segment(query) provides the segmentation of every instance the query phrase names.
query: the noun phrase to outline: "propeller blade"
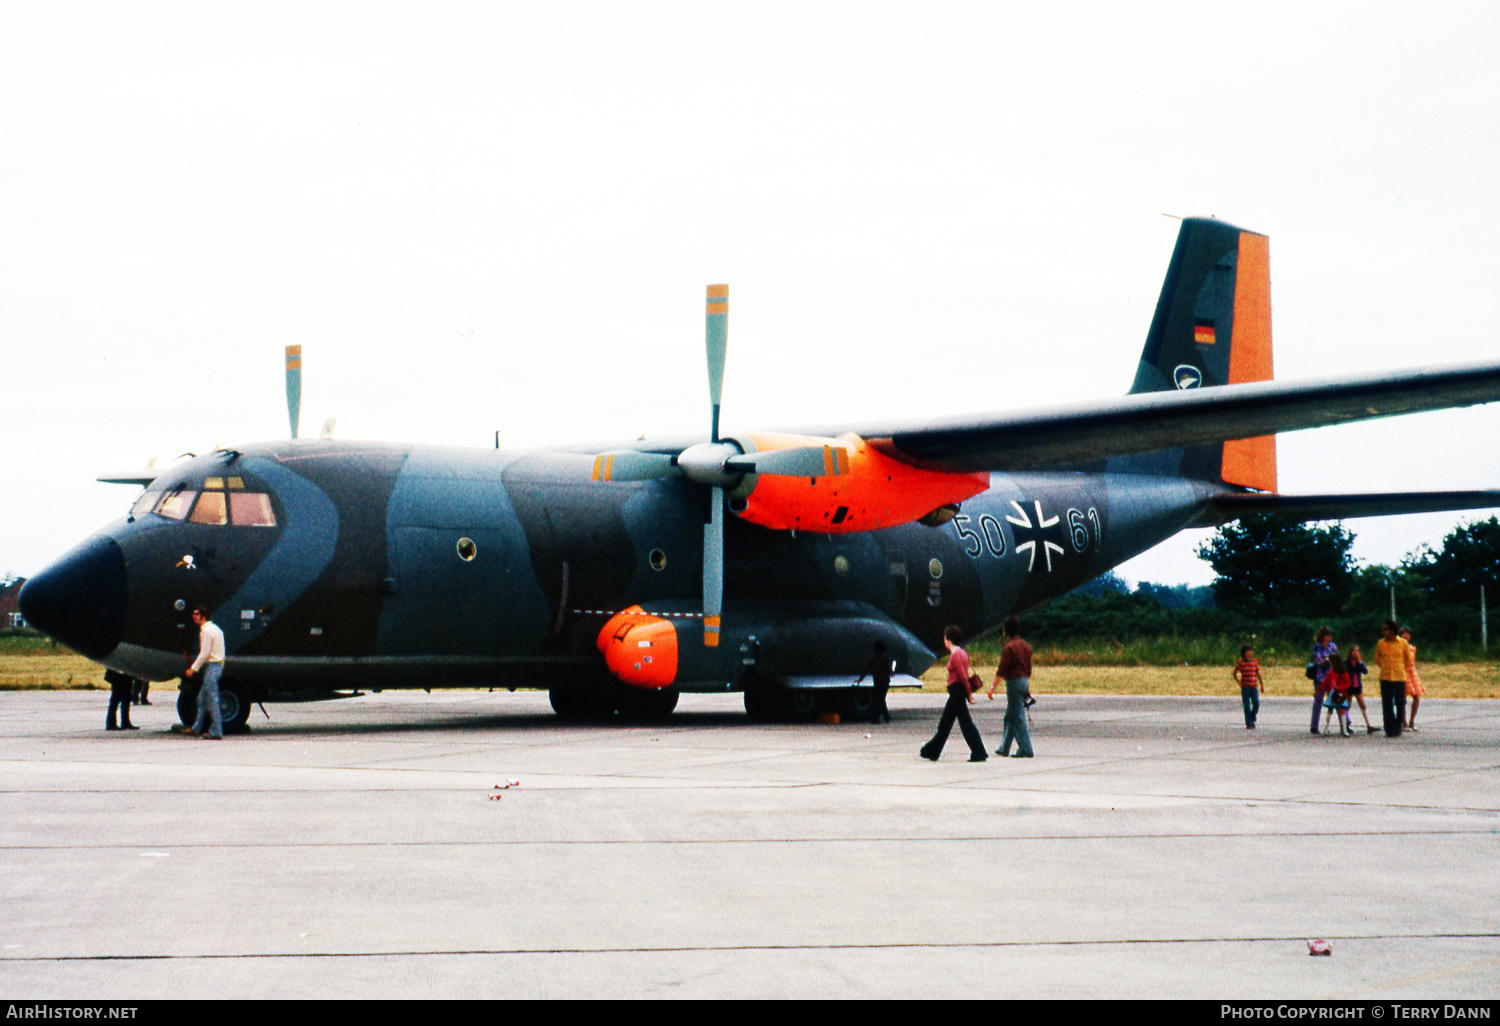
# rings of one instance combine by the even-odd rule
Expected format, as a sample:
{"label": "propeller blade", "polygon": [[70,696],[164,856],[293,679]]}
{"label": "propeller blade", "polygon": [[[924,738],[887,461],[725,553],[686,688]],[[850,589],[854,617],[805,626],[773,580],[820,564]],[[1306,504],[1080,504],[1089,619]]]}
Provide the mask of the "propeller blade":
{"label": "propeller blade", "polygon": [[299,430],[302,369],[302,348],[300,344],[287,346],[285,351],[286,381],[286,391],[291,437],[297,439]]}
{"label": "propeller blade", "polygon": [[724,490],[719,487],[712,487],[710,499],[710,518],[704,529],[703,624],[703,644],[708,647],[718,646],[723,592],[724,524]]}
{"label": "propeller blade", "polygon": [[786,448],[746,454],[731,458],[725,465],[726,469],[776,476],[807,477],[841,476],[849,472],[849,454],[843,446],[825,446]]}
{"label": "propeller blade", "polygon": [[595,481],[636,481],[662,478],[677,472],[671,455],[637,452],[628,450],[601,454],[596,457],[590,477]]}
{"label": "propeller blade", "polygon": [[706,341],[711,405],[712,409],[711,442],[719,442],[719,421],[724,369],[727,352],[727,330],[728,284],[707,286],[707,318]]}

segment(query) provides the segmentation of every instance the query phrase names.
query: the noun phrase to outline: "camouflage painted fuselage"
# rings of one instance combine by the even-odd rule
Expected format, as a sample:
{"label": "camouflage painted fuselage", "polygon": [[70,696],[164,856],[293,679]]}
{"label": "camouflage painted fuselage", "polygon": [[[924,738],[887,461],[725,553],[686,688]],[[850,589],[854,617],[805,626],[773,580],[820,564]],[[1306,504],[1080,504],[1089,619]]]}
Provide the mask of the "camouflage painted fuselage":
{"label": "camouflage painted fuselage", "polygon": [[[95,581],[94,596],[76,599],[81,624],[43,627],[114,669],[160,681],[179,675],[198,642],[188,613],[201,602],[225,632],[232,676],[253,691],[325,687],[552,686],[603,671],[595,639],[609,615],[630,605],[680,617],[685,638],[701,602],[704,491],[680,479],[618,483],[590,481],[590,456],[298,440],[249,446],[236,455],[201,456],[164,475],[147,491],[201,490],[205,478],[233,474],[272,497],[276,526],[195,523],[146,511],[116,523],[44,572],[62,580],[80,560],[77,576]],[[1011,613],[1062,593],[1177,532],[1223,487],[1179,477],[1124,473],[993,474],[989,490],[964,502],[960,514],[946,524],[831,535],[766,530],[730,517],[726,537],[724,641],[715,652],[696,646],[677,686],[687,691],[743,687],[746,675],[860,673],[875,639],[888,642],[900,672],[919,674],[931,663],[945,626],[955,623],[971,636],[992,629]],[[113,573],[117,563],[119,586],[97,585]]]}

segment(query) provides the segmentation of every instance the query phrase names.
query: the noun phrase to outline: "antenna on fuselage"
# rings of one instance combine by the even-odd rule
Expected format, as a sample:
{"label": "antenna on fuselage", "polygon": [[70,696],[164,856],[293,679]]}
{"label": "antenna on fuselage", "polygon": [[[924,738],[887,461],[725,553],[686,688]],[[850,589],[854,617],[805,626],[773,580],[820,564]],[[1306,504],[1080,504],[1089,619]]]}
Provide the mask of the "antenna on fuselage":
{"label": "antenna on fuselage", "polygon": [[285,351],[286,381],[286,392],[291,438],[297,439],[299,431],[302,367],[302,348],[300,344],[287,346]]}

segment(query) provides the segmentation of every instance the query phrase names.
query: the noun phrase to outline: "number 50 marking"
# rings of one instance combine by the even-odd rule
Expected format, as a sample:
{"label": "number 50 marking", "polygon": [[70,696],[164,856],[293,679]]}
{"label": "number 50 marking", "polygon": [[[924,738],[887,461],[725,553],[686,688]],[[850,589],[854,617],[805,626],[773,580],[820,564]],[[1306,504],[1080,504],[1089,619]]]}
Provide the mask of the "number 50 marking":
{"label": "number 50 marking", "polygon": [[1003,529],[998,521],[992,515],[984,514],[978,518],[977,523],[979,528],[977,532],[966,526],[971,519],[968,515],[959,515],[954,518],[954,523],[958,536],[967,543],[966,554],[972,558],[977,557],[986,549],[993,558],[1003,556],[1008,549]]}

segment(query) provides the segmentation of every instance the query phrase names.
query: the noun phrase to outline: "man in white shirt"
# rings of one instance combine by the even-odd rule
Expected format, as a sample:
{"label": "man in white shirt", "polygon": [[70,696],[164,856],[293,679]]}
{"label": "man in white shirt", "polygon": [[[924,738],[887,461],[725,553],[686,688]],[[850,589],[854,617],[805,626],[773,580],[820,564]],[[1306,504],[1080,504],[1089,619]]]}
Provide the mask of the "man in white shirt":
{"label": "man in white shirt", "polygon": [[225,653],[224,633],[210,620],[207,608],[200,605],[192,610],[192,620],[200,629],[200,651],[195,661],[185,674],[188,679],[202,669],[202,680],[199,691],[197,716],[193,725],[186,733],[206,739],[222,739],[223,733],[219,697],[219,685]]}

